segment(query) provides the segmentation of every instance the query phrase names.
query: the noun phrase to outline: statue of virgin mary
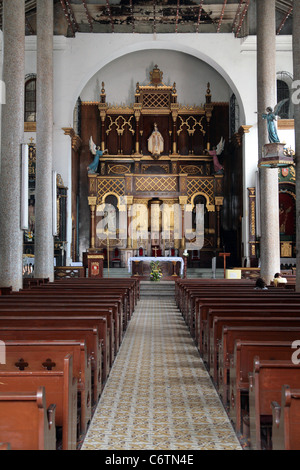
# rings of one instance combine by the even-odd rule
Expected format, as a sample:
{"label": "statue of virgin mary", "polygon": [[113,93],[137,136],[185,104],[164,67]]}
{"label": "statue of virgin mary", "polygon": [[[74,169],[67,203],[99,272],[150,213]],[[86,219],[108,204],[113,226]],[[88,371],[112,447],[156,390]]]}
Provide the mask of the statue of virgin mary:
{"label": "statue of virgin mary", "polygon": [[160,154],[163,152],[164,146],[164,140],[160,132],[158,130],[156,122],[154,125],[154,129],[151,135],[148,140],[148,149],[154,158],[159,158]]}

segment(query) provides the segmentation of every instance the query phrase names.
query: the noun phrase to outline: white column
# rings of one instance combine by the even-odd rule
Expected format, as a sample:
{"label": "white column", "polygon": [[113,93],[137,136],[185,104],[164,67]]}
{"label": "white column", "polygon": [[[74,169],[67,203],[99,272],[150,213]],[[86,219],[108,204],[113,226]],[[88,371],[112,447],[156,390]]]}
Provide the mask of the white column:
{"label": "white column", "polygon": [[21,200],[21,146],[24,134],[24,90],[25,58],[25,0],[5,0],[3,4],[3,74],[2,79],[6,88],[6,104],[2,105],[1,136],[1,163],[0,186],[0,285],[6,287],[11,285],[14,291],[22,288],[22,269],[23,235],[21,228],[20,212]]}
{"label": "white column", "polygon": [[52,281],[54,277],[54,243],[52,221],[52,180],[53,152],[52,148],[53,144],[53,3],[48,0],[37,0],[37,129],[36,133],[37,137],[36,150],[36,200],[35,209],[36,213],[35,230],[35,277],[49,278]]}
{"label": "white column", "polygon": [[[257,3],[257,87],[258,109],[258,132],[259,158],[262,154],[262,149],[264,145],[269,143],[266,121],[262,118],[262,114],[266,112],[267,107],[275,107],[276,103],[276,29],[275,0],[260,0]],[[262,167],[260,171],[261,216],[261,240],[260,245],[261,275],[268,284],[273,278],[275,273],[280,271],[280,246],[279,221],[278,169]]]}

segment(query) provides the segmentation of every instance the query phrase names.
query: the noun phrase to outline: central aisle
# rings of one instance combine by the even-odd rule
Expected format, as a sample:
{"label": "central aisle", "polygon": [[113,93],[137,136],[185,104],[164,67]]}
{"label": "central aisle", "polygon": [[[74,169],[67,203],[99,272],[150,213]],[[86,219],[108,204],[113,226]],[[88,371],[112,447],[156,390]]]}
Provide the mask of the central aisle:
{"label": "central aisle", "polygon": [[171,297],[164,299],[140,299],[131,320],[85,439],[81,450],[188,450],[239,450],[241,447],[181,315]]}

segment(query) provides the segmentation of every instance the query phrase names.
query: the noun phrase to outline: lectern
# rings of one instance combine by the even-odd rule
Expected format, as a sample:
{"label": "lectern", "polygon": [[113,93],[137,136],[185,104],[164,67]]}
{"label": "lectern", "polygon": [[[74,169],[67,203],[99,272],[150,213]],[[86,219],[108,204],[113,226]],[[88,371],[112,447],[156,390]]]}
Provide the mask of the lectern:
{"label": "lectern", "polygon": [[90,252],[86,252],[88,253],[84,253],[83,262],[84,266],[87,268],[88,274],[87,276],[90,278],[102,278],[103,276],[103,264],[104,256],[101,254]]}

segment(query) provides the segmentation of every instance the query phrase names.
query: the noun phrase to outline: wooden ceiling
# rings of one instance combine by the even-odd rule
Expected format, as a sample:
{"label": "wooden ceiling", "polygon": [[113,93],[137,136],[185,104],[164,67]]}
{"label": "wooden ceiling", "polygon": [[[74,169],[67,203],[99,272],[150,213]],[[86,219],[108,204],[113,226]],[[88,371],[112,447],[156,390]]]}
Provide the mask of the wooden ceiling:
{"label": "wooden ceiling", "polygon": [[[255,26],[256,4],[257,0],[53,0],[54,6],[54,34],[73,37],[78,33],[138,33],[143,34],[166,33],[234,33],[237,37],[255,34]],[[286,1],[282,0],[276,0],[277,18],[277,34],[290,34],[290,28],[293,6],[293,0]],[[36,0],[25,0],[26,16],[26,35],[36,35]],[[2,19],[2,1],[0,11],[0,22]]]}

